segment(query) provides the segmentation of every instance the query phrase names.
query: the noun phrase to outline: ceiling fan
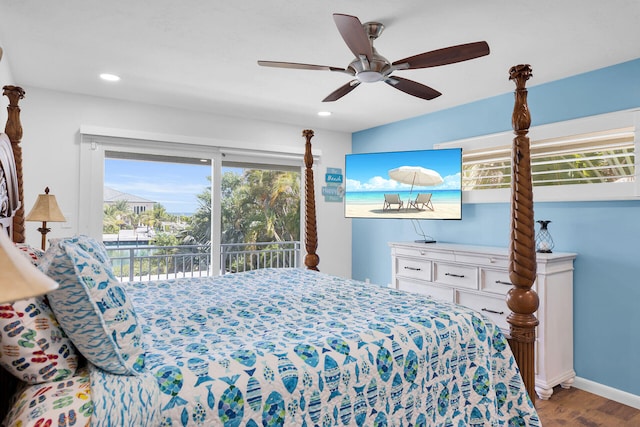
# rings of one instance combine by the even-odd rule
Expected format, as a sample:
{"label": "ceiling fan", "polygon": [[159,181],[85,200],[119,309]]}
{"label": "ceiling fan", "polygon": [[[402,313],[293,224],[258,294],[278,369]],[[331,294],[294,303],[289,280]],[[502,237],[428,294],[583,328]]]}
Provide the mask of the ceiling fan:
{"label": "ceiling fan", "polygon": [[326,97],[322,102],[330,102],[338,100],[353,90],[361,83],[370,83],[383,81],[391,86],[408,94],[427,100],[433,99],[441,95],[437,90],[412,80],[392,75],[397,70],[419,69],[444,65],[460,62],[484,56],[489,54],[489,45],[484,41],[458,45],[427,52],[399,60],[392,63],[378,53],[373,46],[373,42],[382,32],[384,28],[383,24],[376,22],[367,22],[362,24],[356,16],[334,13],[333,17],[339,32],[355,58],[346,68],[299,63],[258,60],[258,65],[271,67],[312,70],[325,70],[346,73],[356,78],[337,89]]}

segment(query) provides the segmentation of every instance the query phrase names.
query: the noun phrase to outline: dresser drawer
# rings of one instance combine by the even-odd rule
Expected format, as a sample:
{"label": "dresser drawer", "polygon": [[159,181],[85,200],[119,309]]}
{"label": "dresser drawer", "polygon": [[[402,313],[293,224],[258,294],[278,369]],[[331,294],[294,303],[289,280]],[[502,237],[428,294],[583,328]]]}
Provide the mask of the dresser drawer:
{"label": "dresser drawer", "polygon": [[431,281],[432,262],[428,260],[424,260],[412,258],[397,257],[395,267],[396,275],[400,276],[413,278],[422,280]]}
{"label": "dresser drawer", "polygon": [[502,295],[506,295],[507,293],[513,286],[510,280],[508,271],[502,270],[496,270],[481,268],[480,271],[480,289],[484,291],[490,292]]}
{"label": "dresser drawer", "polygon": [[[480,268],[480,290],[506,296],[508,292],[513,286],[511,282],[507,271],[499,270],[495,270]],[[533,291],[538,292],[537,277],[532,286]]]}
{"label": "dresser drawer", "polygon": [[506,319],[510,312],[503,297],[494,297],[458,291],[457,294],[457,303],[475,310],[483,314],[494,322],[499,327],[505,330],[509,329],[509,325]]}
{"label": "dresser drawer", "polygon": [[397,289],[429,296],[430,298],[442,300],[450,302],[454,302],[454,291],[452,288],[442,287],[430,284],[401,278],[397,278]]}
{"label": "dresser drawer", "polygon": [[476,267],[438,262],[434,262],[433,273],[433,281],[436,282],[453,286],[460,288],[474,289],[478,289],[478,270]]}
{"label": "dresser drawer", "polygon": [[470,253],[456,253],[456,257],[455,259],[456,263],[460,263],[477,265],[490,267],[496,269],[502,269],[507,270],[509,266],[509,258],[505,256],[493,255],[494,254]]}
{"label": "dresser drawer", "polygon": [[429,249],[429,245],[428,244],[421,247],[410,247],[412,248],[404,247],[395,247],[393,250],[395,256],[400,257],[406,257],[423,258],[431,260],[436,260],[455,261],[455,255],[450,252],[433,251]]}

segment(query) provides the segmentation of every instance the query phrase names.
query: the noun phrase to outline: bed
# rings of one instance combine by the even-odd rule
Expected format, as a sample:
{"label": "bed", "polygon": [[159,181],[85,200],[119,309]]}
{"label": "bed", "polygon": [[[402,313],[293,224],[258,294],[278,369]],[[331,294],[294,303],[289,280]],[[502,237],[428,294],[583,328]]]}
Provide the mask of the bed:
{"label": "bed", "polygon": [[[24,244],[24,213],[16,210],[10,223],[13,240],[39,268],[60,283],[60,288],[44,298],[0,306],[2,375],[3,403],[10,403],[4,424],[22,426],[122,425],[139,426],[335,426],[433,426],[540,425],[538,418],[509,342],[496,326],[480,314],[460,306],[352,280],[327,275],[318,271],[317,245],[310,130],[305,130],[306,248],[305,269],[265,269],[220,276],[126,284],[115,281],[104,246],[89,237],[81,236],[53,240],[45,254]],[[13,146],[22,202],[21,130],[18,103],[25,93],[14,86],[3,88],[10,101],[6,131]],[[9,337],[38,345],[41,351],[26,356],[18,343],[6,351]],[[18,323],[36,314],[44,316],[32,329]],[[526,318],[526,313],[514,313],[515,320]],[[517,282],[526,293],[526,279]]]}

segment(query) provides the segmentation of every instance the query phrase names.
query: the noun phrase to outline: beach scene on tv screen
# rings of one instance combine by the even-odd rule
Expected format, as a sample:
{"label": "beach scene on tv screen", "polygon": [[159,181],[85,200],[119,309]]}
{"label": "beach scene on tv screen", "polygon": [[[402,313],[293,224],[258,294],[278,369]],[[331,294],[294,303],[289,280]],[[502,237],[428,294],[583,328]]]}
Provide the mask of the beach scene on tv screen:
{"label": "beach scene on tv screen", "polygon": [[350,154],[345,157],[345,216],[352,218],[399,218],[422,219],[461,219],[461,149],[442,149],[395,152]]}

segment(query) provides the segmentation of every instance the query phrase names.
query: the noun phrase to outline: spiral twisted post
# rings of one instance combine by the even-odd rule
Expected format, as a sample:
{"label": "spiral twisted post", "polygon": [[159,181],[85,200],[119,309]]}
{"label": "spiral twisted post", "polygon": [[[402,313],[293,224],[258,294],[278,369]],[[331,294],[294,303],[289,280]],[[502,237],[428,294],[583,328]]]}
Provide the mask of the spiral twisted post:
{"label": "spiral twisted post", "polygon": [[307,253],[304,260],[305,265],[308,269],[318,271],[319,257],[316,253],[317,247],[316,208],[315,210],[315,196],[313,170],[313,158],[311,148],[311,139],[314,135],[313,130],[303,130],[302,135],[306,138],[304,159],[305,167],[305,244]]}
{"label": "spiral twisted post", "polygon": [[527,103],[527,91],[525,87],[527,80],[533,75],[530,65],[516,65],[509,70],[510,79],[516,83],[515,102],[512,118],[512,124],[515,135],[512,151],[511,198],[511,223],[509,272],[510,280],[514,286],[507,294],[507,304],[511,312],[507,319],[510,326],[510,344],[530,398],[535,402],[535,362],[534,357],[535,329],[539,322],[534,314],[539,304],[538,295],[532,288],[536,275],[535,227],[533,205],[533,189],[531,174],[530,142],[527,135],[531,122],[530,114]]}
{"label": "spiral twisted post", "polygon": [[20,207],[14,215],[12,229],[13,241],[19,243],[24,243],[25,239],[25,222],[23,182],[22,151],[20,144],[23,134],[23,130],[20,119],[20,109],[18,105],[20,99],[24,98],[25,92],[21,87],[7,85],[3,87],[3,95],[9,97],[9,104],[7,108],[8,116],[4,131],[10,139],[15,160],[18,183]]}

